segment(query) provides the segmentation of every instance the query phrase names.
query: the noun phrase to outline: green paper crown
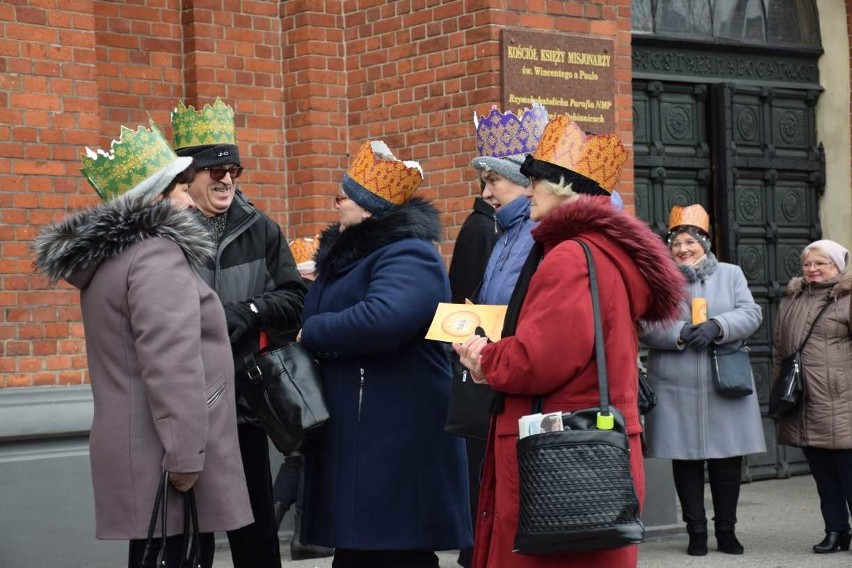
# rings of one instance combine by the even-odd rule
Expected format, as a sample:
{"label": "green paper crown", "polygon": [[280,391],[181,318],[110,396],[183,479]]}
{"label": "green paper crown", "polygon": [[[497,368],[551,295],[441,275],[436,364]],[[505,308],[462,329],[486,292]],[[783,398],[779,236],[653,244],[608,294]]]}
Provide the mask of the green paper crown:
{"label": "green paper crown", "polygon": [[217,144],[229,144],[236,145],[236,141],[233,109],[217,97],[213,105],[205,105],[201,111],[197,113],[193,106],[185,107],[181,100],[171,114],[171,118],[175,148],[180,149],[195,146]]}
{"label": "green paper crown", "polygon": [[87,147],[86,155],[82,157],[82,173],[104,201],[109,201],[123,194],[176,160],[177,156],[153,121],[149,121],[150,130],[141,125],[134,131],[122,125],[119,140],[113,140],[108,153],[100,149],[96,152]]}

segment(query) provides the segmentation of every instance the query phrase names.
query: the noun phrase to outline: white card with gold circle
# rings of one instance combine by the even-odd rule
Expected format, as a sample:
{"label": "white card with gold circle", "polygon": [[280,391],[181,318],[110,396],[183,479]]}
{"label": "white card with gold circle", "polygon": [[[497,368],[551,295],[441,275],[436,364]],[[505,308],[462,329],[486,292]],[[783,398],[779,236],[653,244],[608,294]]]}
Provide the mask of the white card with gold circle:
{"label": "white card with gold circle", "polygon": [[503,305],[457,304],[449,303],[439,303],[434,317],[426,335],[426,339],[448,342],[461,343],[473,336],[477,327],[482,327],[489,339],[496,342],[500,339],[507,306]]}

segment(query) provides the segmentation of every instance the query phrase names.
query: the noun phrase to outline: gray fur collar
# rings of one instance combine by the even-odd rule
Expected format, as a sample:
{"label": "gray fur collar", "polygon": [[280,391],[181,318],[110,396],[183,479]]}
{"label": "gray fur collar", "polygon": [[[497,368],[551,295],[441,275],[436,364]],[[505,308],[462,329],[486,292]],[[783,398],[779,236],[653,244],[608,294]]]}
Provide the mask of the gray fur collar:
{"label": "gray fur collar", "polygon": [[167,201],[148,206],[142,199],[130,200],[119,198],[108,203],[89,209],[76,212],[57,223],[45,227],[35,239],[31,246],[35,256],[35,268],[46,275],[53,284],[63,278],[78,287],[84,286],[99,264],[106,259],[116,257],[132,246],[148,238],[167,238],[179,245],[194,269],[203,265],[212,255],[214,251],[209,232],[192,211],[178,211]]}
{"label": "gray fur collar", "polygon": [[834,299],[852,293],[852,271],[848,271],[840,274],[835,278],[822,283],[806,283],[801,276],[792,278],[788,284],[786,294],[795,297],[806,291],[813,293],[817,290],[831,288],[830,295]]}
{"label": "gray fur collar", "polygon": [[718,264],[716,257],[712,253],[708,251],[703,259],[699,262],[698,266],[677,265],[689,283],[706,280],[709,276],[713,274],[717,268]]}

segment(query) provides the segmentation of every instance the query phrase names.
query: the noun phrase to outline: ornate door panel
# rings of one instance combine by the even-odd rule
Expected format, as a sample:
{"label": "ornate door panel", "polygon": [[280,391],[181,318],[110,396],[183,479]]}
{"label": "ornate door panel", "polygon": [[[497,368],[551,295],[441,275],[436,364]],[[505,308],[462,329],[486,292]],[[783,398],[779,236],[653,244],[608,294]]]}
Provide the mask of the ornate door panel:
{"label": "ornate door panel", "polygon": [[[720,257],[741,267],[749,281],[754,298],[763,307],[764,321],[750,341],[752,353],[751,359],[762,410],[765,414],[771,380],[771,337],[778,306],[788,281],[800,273],[800,254],[805,245],[821,236],[817,203],[824,179],[824,155],[816,140],[815,123],[815,107],[819,92],[815,90],[796,90],[728,84],[718,84],[711,89],[716,119],[711,135],[714,141],[716,216],[727,219],[727,229],[720,234]],[[749,472],[756,477],[775,477],[807,472],[807,466],[801,451],[776,445],[774,420],[764,417],[764,429],[767,439],[768,454],[749,457]]]}

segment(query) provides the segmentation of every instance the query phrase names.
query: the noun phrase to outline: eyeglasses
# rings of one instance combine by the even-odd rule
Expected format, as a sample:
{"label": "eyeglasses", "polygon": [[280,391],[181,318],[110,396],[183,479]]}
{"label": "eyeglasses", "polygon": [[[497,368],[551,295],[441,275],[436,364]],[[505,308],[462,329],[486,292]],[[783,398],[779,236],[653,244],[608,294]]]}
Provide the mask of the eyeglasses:
{"label": "eyeglasses", "polygon": [[688,248],[701,244],[698,241],[689,239],[691,240],[680,241],[678,242],[672,242],[670,245],[671,249]]}
{"label": "eyeglasses", "polygon": [[334,200],[335,205],[339,205],[343,202],[349,199],[349,197],[345,195],[338,195],[333,198]]}
{"label": "eyeglasses", "polygon": [[802,264],[802,268],[805,270],[809,269],[813,267],[819,270],[825,269],[827,267],[833,264],[832,262],[814,261],[810,261]]}
{"label": "eyeglasses", "polygon": [[232,180],[238,179],[243,171],[243,166],[234,166],[230,167],[220,167],[202,168],[209,172],[211,178],[215,181],[220,181],[224,178],[226,174],[230,174]]}

